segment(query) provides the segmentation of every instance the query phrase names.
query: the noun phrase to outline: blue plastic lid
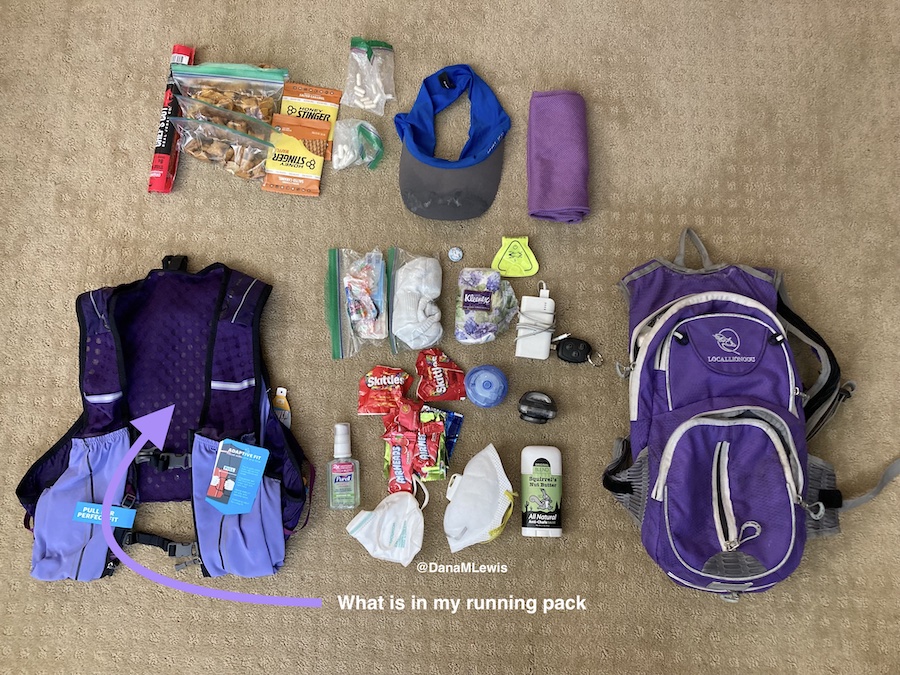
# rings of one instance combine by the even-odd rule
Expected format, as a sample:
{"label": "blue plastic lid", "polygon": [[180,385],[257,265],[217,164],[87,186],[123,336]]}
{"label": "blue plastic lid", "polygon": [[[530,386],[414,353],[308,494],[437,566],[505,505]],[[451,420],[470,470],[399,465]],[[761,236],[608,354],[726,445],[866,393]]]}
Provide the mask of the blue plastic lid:
{"label": "blue plastic lid", "polygon": [[503,372],[495,366],[486,365],[476,367],[468,372],[464,380],[467,398],[479,407],[488,408],[496,406],[502,402],[508,393],[508,381]]}

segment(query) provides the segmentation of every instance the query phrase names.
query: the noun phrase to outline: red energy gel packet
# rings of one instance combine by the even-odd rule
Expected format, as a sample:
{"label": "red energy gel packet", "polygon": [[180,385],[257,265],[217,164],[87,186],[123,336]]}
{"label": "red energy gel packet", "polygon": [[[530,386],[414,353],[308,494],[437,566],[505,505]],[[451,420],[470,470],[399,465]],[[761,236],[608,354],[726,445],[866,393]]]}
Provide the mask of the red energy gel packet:
{"label": "red energy gel packet", "polygon": [[420,427],[420,416],[423,404],[410,401],[406,399],[400,399],[396,419],[396,424],[404,431],[417,431]]}
{"label": "red energy gel packet", "polygon": [[465,399],[464,371],[439,348],[429,348],[419,352],[416,364],[416,370],[420,378],[416,391],[417,396],[421,401],[461,400]]}
{"label": "red energy gel packet", "polygon": [[401,369],[378,365],[360,379],[358,394],[358,415],[386,415],[398,407],[400,399],[405,397],[411,385],[410,375]]}
{"label": "red energy gel packet", "polygon": [[385,433],[402,433],[405,431],[414,431],[418,430],[420,425],[419,418],[423,404],[412,401],[401,397],[397,402],[395,407],[388,413],[382,416],[382,420],[385,428]]}

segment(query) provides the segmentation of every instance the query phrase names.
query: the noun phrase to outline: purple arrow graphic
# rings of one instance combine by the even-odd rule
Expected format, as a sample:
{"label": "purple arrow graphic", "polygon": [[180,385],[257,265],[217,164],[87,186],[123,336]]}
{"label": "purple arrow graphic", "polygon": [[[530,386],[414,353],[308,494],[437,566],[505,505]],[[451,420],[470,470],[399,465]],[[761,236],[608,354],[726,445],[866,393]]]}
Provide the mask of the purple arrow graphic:
{"label": "purple arrow graphic", "polygon": [[303,607],[322,607],[322,599],[262,595],[232,592],[209,588],[180,581],[159,574],[137,563],[119,546],[114,537],[111,522],[111,510],[115,487],[122,484],[126,476],[128,468],[139,452],[148,441],[158,448],[163,448],[174,410],[173,405],[134,420],[130,423],[141,433],[138,438],[128,451],[112,477],[103,499],[101,528],[106,543],[119,560],[127,567],[138,574],[154,582],[170,588],[197,595],[216,599],[255,604]]}

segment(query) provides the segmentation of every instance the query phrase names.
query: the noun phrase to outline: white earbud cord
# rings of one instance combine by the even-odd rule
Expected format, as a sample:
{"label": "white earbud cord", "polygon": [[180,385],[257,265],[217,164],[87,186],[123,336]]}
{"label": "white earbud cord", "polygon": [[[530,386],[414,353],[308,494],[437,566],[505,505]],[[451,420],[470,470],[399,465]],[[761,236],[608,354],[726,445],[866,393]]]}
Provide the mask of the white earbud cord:
{"label": "white earbud cord", "polygon": [[428,491],[421,479],[418,475],[413,475],[413,496],[416,496],[417,489],[417,485],[421,488],[424,493],[424,500],[422,504],[419,508],[422,510],[426,507],[429,501],[430,496]]}

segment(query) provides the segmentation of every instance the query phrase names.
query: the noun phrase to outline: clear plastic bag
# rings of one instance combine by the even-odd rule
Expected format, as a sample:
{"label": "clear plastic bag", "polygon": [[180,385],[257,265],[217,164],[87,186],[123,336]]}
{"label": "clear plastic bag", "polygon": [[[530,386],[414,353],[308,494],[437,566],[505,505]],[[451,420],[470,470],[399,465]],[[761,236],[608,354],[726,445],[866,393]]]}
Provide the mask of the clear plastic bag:
{"label": "clear plastic bag", "polygon": [[502,280],[499,272],[492,269],[466,268],[460,271],[458,282],[458,290],[455,320],[455,337],[461,344],[483,344],[494,340],[496,336],[506,330],[517,311],[517,300],[509,282]]}
{"label": "clear plastic bag", "polygon": [[265,175],[265,163],[270,149],[274,146],[270,143],[227,127],[210,122],[181,118],[169,118],[179,133],[179,150],[201,160],[221,165],[228,171],[239,178],[257,180],[263,179]]}
{"label": "clear plastic bag", "polygon": [[391,248],[388,253],[388,282],[390,297],[390,337],[392,352],[396,354],[403,349],[419,350],[436,345],[442,337],[441,312],[436,303],[440,295],[442,282],[442,272],[438,258],[413,255],[399,248]]}
{"label": "clear plastic bag", "polygon": [[332,168],[336,171],[355,165],[366,164],[369,169],[375,169],[381,161],[383,154],[383,144],[380,136],[375,128],[369,123],[353,119],[337,120],[334,132],[334,137],[332,153]]}
{"label": "clear plastic bag", "polygon": [[270,123],[274,114],[279,110],[288,71],[283,69],[267,68],[243,64],[206,63],[193,66],[172,64],[172,74],[181,94],[229,110],[234,110]]}
{"label": "clear plastic bag", "polygon": [[239,112],[218,107],[200,100],[180,95],[176,95],[183,117],[194,120],[205,121],[229,128],[242,133],[268,142],[272,141],[272,132],[275,131],[274,127],[258,119]]}
{"label": "clear plastic bag", "polygon": [[388,296],[386,292],[386,277],[384,260],[378,248],[362,256],[353,250],[333,248],[329,250],[328,269],[326,283],[326,309],[331,337],[332,358],[338,360],[355,355],[365,343],[383,340],[388,336]]}
{"label": "clear plastic bag", "polygon": [[353,37],[351,43],[346,82],[341,101],[342,105],[359,108],[383,116],[386,101],[395,98],[394,79],[394,57],[393,48],[389,43]]}

